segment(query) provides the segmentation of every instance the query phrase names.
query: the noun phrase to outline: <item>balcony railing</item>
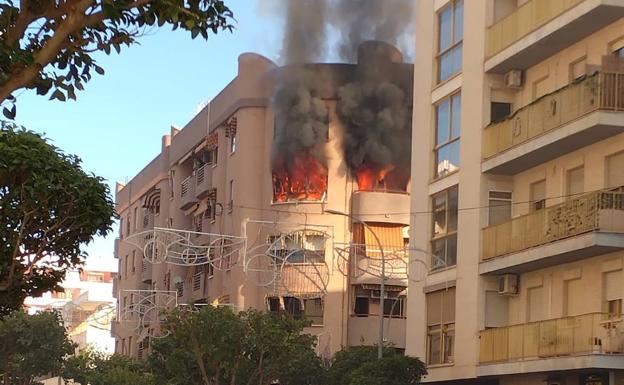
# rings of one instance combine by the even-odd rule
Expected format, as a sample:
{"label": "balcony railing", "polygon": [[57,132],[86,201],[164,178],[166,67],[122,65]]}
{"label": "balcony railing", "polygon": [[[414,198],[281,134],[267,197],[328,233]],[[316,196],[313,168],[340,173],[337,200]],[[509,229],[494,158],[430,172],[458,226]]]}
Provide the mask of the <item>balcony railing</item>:
{"label": "balcony railing", "polygon": [[598,191],[525,215],[517,217],[497,225],[483,228],[483,253],[482,260],[486,260],[496,257],[585,233],[600,230],[609,230],[618,231],[624,224],[624,193],[617,191]]}
{"label": "balcony railing", "polygon": [[181,186],[181,197],[184,197],[188,195],[190,191],[190,185],[191,177],[188,177],[182,181]]}
{"label": "balcony railing", "polygon": [[484,159],[489,158],[511,148],[528,141],[540,135],[569,123],[582,116],[597,110],[624,111],[624,73],[615,73],[599,72],[572,83],[521,108],[510,117],[502,121],[491,124],[485,128],[484,137]]}
{"label": "balcony railing", "polygon": [[529,0],[510,14],[488,28],[487,35],[488,42],[487,53],[487,57],[491,57],[503,50],[517,41],[563,13],[584,0]]}
{"label": "balcony railing", "polygon": [[624,345],[622,319],[603,313],[593,313],[582,315],[489,329],[480,332],[480,364],[550,358],[562,356],[600,354],[619,354],[624,353]]}

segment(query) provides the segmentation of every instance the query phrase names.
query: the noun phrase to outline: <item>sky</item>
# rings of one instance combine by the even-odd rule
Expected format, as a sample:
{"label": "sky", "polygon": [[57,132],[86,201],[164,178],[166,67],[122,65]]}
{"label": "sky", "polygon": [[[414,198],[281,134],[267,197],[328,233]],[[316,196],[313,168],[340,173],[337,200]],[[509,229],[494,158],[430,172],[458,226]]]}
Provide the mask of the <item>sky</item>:
{"label": "sky", "polygon": [[[236,28],[233,33],[225,32],[209,36],[208,42],[200,38],[192,40],[189,34],[164,27],[140,39],[140,44],[122,50],[121,54],[95,54],[94,57],[106,72],[104,76],[95,75],[83,91],[77,94],[77,101],[52,101],[28,91],[17,94],[17,123],[31,130],[43,133],[55,145],[67,153],[76,154],[83,160],[84,169],[106,179],[113,195],[116,181],[124,183],[136,174],[159,153],[162,135],[168,133],[171,125],[183,127],[198,112],[202,105],[212,98],[237,75],[237,57],[244,52],[256,52],[273,59],[278,58],[281,41],[279,19],[270,16],[275,9],[274,0],[228,0],[227,4],[233,10],[236,20]],[[113,240],[118,235],[116,230],[105,239],[100,238],[85,248],[90,255],[113,256]]]}

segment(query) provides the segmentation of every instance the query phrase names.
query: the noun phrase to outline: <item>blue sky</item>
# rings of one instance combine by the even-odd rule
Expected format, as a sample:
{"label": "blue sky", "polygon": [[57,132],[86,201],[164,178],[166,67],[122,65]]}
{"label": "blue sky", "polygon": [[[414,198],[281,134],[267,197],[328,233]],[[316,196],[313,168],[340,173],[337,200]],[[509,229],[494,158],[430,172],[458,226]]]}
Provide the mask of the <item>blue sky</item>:
{"label": "blue sky", "polygon": [[[257,52],[274,59],[279,55],[280,27],[278,20],[270,15],[275,8],[275,0],[228,0],[228,4],[235,14],[237,27],[233,34],[226,32],[210,36],[207,42],[199,38],[191,40],[190,35],[166,27],[140,39],[140,44],[126,49],[119,55],[95,55],[96,60],[107,71],[104,76],[95,75],[84,91],[78,94],[78,101],[54,102],[30,92],[17,93],[17,122],[31,130],[43,133],[65,152],[76,154],[83,159],[85,169],[105,178],[113,191],[115,182],[129,180],[160,151],[160,137],[169,131],[172,124],[183,126],[195,115],[200,105],[213,97],[236,75],[238,54],[249,51]],[[112,255],[114,233],[106,239],[98,239],[86,249],[93,255]]]}

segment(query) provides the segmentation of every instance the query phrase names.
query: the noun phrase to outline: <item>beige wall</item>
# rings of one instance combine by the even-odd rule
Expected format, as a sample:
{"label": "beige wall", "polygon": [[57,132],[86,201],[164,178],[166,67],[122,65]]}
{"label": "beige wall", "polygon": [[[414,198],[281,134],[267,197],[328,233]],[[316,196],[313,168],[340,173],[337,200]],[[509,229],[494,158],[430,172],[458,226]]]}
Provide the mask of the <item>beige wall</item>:
{"label": "beige wall", "polygon": [[[581,165],[585,167],[583,189],[589,191],[605,188],[605,157],[624,150],[624,137],[619,135],[585,147],[512,176],[483,174],[481,170],[483,129],[490,121],[490,101],[512,102],[514,110],[528,104],[541,94],[551,92],[567,84],[570,79],[570,64],[585,56],[588,64],[600,64],[602,55],[607,54],[614,42],[624,36],[624,20],[617,21],[527,70],[525,74],[525,86],[517,91],[504,88],[502,75],[484,73],[486,26],[499,19],[522,2],[501,0],[488,1],[465,0],[464,13],[463,66],[461,73],[440,84],[436,84],[437,17],[435,13],[450,1],[417,1],[414,111],[411,204],[411,247],[431,250],[431,195],[455,185],[459,185],[458,246],[457,265],[430,273],[421,282],[409,282],[408,325],[406,332],[407,353],[424,358],[427,352],[427,339],[425,291],[456,285],[454,363],[429,367],[425,382],[436,382],[478,378],[479,331],[486,327],[496,327],[528,322],[529,289],[541,286],[543,305],[536,317],[546,319],[604,310],[603,276],[606,271],[622,269],[622,252],[613,253],[525,273],[520,275],[520,292],[519,296],[505,297],[498,294],[498,276],[479,276],[479,265],[482,247],[482,228],[487,226],[488,190],[513,191],[513,216],[528,213],[529,187],[532,182],[546,178],[546,197],[560,197],[566,193],[566,172]],[[439,180],[432,180],[435,133],[434,103],[460,90],[462,95],[460,170]],[[503,384],[542,383],[549,375],[511,376],[488,379]],[[567,374],[566,384],[578,384],[577,374]],[[423,253],[413,251],[412,258],[429,258]],[[548,200],[547,205],[559,204],[564,198]],[[565,285],[569,291],[580,295],[566,296]],[[542,370],[549,371],[547,364]]]}

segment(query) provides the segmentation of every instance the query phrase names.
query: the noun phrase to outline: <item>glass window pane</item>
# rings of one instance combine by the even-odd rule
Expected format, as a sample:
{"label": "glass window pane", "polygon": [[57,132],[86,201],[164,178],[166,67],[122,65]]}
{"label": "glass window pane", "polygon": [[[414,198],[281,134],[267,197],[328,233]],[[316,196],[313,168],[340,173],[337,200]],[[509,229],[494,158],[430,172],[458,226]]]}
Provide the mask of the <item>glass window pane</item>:
{"label": "glass window pane", "polygon": [[461,94],[457,94],[452,97],[451,106],[451,115],[452,119],[451,124],[451,137],[456,138],[460,136],[461,128]]}
{"label": "glass window pane", "polygon": [[452,58],[451,71],[451,75],[453,75],[460,72],[462,68],[462,57],[463,51],[461,43],[460,45],[454,48],[450,53],[450,54]]}
{"label": "glass window pane", "polygon": [[457,230],[458,205],[458,188],[456,187],[448,190],[448,232],[452,232]]}
{"label": "glass window pane", "polygon": [[435,256],[432,256],[432,264],[431,262],[432,269],[444,267],[446,266],[445,256],[446,252],[446,242],[444,238],[442,239],[436,240],[432,242],[432,254]]}
{"label": "glass window pane", "polygon": [[440,13],[439,22],[439,46],[439,52],[443,51],[448,48],[452,45],[452,7],[448,7]]}
{"label": "glass window pane", "polygon": [[452,363],[454,359],[454,330],[449,330],[444,333],[444,352],[443,363]]}
{"label": "glass window pane", "polygon": [[488,224],[491,226],[505,222],[511,218],[512,210],[512,202],[503,200],[489,200]]}
{"label": "glass window pane", "polygon": [[449,112],[450,104],[447,99],[437,106],[437,129],[436,144],[441,144],[447,142],[449,139]]}
{"label": "glass window pane", "polygon": [[429,331],[429,347],[428,364],[441,364],[441,335],[439,331]]}
{"label": "glass window pane", "polygon": [[437,152],[437,158],[436,162],[437,166],[436,172],[436,176],[443,176],[454,171],[458,169],[460,164],[459,149],[460,141],[456,139],[456,141],[439,148]]}
{"label": "glass window pane", "polygon": [[454,18],[454,42],[460,42],[463,38],[463,0],[458,0],[455,5]]}
{"label": "glass window pane", "polygon": [[456,265],[457,259],[457,235],[455,234],[446,238],[446,266],[452,266]]}
{"label": "glass window pane", "polygon": [[453,51],[449,51],[440,57],[439,70],[439,81],[443,81],[451,77],[454,73],[453,66],[453,59],[451,55]]}
{"label": "glass window pane", "polygon": [[433,228],[433,233],[434,237],[446,233],[446,200],[445,193],[443,193],[438,195],[433,198],[434,223]]}

